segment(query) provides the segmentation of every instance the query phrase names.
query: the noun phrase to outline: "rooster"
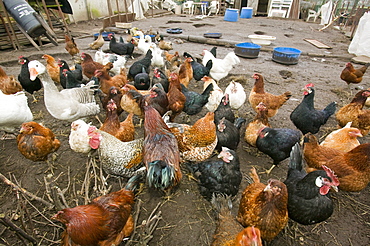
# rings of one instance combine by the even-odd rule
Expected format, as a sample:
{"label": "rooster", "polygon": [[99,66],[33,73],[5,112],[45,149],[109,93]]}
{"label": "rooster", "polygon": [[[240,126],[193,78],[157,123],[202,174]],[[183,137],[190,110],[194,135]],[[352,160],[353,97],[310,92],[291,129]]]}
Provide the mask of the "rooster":
{"label": "rooster", "polygon": [[268,117],[272,117],[277,114],[279,108],[289,100],[292,95],[291,92],[288,91],[280,95],[274,95],[265,91],[264,86],[264,79],[262,75],[260,74],[254,74],[253,77],[255,81],[254,85],[249,95],[249,102],[252,108],[256,111],[256,106],[261,102],[263,102],[268,108]]}

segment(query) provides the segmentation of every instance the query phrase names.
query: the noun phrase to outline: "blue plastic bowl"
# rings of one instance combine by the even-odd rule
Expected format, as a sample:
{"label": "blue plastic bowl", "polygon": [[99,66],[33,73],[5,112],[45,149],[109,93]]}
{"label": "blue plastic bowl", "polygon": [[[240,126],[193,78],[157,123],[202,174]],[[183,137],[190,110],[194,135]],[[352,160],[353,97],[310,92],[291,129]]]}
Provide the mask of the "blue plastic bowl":
{"label": "blue plastic bowl", "polygon": [[235,54],[241,57],[248,58],[257,58],[259,54],[261,46],[260,45],[248,42],[244,43],[235,44],[235,48],[234,50]]}
{"label": "blue plastic bowl", "polygon": [[298,63],[298,60],[301,53],[301,51],[297,49],[288,47],[275,47],[273,51],[272,60],[278,63],[284,64],[287,65],[293,65]]}
{"label": "blue plastic bowl", "polygon": [[[102,32],[102,35],[105,41],[110,41],[110,39],[108,37],[109,33],[110,34],[116,35],[115,34],[114,32]],[[99,34],[100,33],[96,33],[93,35],[95,40],[98,38]]]}
{"label": "blue plastic bowl", "polygon": [[165,32],[173,34],[178,34],[182,33],[183,30],[180,28],[170,28],[165,30],[167,31]]}

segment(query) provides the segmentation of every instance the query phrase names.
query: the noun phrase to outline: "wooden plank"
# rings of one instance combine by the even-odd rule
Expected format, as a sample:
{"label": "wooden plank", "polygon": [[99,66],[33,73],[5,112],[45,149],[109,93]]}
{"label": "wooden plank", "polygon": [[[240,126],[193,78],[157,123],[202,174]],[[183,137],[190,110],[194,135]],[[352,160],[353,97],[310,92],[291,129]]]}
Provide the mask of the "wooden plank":
{"label": "wooden plank", "polygon": [[333,48],[317,40],[313,39],[305,39],[303,40],[317,47],[318,48],[323,49],[321,48],[329,49]]}

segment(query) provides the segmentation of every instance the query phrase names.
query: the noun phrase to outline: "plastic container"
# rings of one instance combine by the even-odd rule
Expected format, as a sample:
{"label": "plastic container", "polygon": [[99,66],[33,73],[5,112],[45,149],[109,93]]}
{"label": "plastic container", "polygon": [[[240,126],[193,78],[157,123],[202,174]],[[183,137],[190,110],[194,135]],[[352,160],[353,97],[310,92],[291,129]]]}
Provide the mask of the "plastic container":
{"label": "plastic container", "polygon": [[251,40],[254,44],[263,45],[270,45],[273,40],[276,40],[276,38],[275,36],[259,35],[250,35],[247,37],[251,39]]}
{"label": "plastic container", "polygon": [[204,33],[203,36],[207,38],[220,38],[222,35],[222,33]]}
{"label": "plastic container", "polygon": [[246,43],[242,43],[236,44],[235,45],[234,53],[238,56],[246,58],[257,58],[259,54],[261,46],[259,45],[247,42]]}
{"label": "plastic container", "polygon": [[224,19],[225,21],[236,22],[238,21],[239,15],[239,10],[237,9],[227,8],[225,12]]}
{"label": "plastic container", "polygon": [[275,47],[273,51],[272,60],[278,63],[284,64],[287,65],[292,65],[297,64],[301,53],[301,51],[297,49],[288,47]]}
{"label": "plastic container", "polygon": [[20,26],[25,30],[28,35],[34,38],[46,33],[45,29],[34,15],[36,12],[26,1],[22,0],[3,0],[4,5],[7,10],[9,13]]}
{"label": "plastic container", "polygon": [[180,28],[170,28],[165,30],[167,31],[165,32],[173,34],[178,34],[182,33],[183,30]]}
{"label": "plastic container", "polygon": [[251,7],[243,7],[241,11],[240,18],[252,18],[253,12],[253,8]]}

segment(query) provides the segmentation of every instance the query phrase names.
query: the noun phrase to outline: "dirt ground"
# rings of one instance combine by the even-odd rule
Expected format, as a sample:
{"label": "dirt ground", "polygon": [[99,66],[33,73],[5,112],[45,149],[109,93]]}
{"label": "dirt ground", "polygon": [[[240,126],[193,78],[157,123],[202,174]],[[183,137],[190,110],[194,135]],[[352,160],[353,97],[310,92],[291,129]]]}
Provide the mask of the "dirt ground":
{"label": "dirt ground", "polygon": [[[211,49],[213,45],[189,42],[177,43],[177,36],[167,35],[166,28],[183,28],[182,37],[189,35],[201,37],[208,32],[222,32],[222,40],[233,42],[249,42],[248,35],[255,33],[277,36],[277,38],[267,49],[282,46],[298,48],[302,51],[298,64],[289,66],[276,63],[271,59],[272,53],[268,51],[261,51],[257,59],[240,58],[241,62],[231,71],[230,75],[245,75],[243,85],[248,95],[255,81],[251,77],[256,71],[265,77],[265,90],[275,94],[280,94],[288,90],[294,95],[269,122],[274,127],[295,128],[288,116],[303,98],[301,89],[308,83],[314,83],[316,90],[315,107],[322,110],[329,102],[336,101],[339,108],[349,102],[357,89],[370,87],[370,74],[365,75],[363,82],[358,86],[351,85],[351,93],[345,82],[341,81],[339,75],[344,66],[353,57],[346,51],[351,40],[340,31],[331,27],[322,31],[317,30],[322,27],[316,23],[307,23],[301,20],[272,19],[264,17],[254,17],[250,19],[241,19],[237,22],[225,22],[222,16],[208,17],[201,20],[186,16],[173,15],[136,21],[132,24],[145,30],[152,29],[166,35],[166,39],[174,42],[174,51],[187,52],[199,58],[203,48]],[[43,90],[36,93],[38,103],[32,103],[32,97],[28,95],[30,107],[34,116],[34,120],[52,129],[62,144],[54,156],[49,158],[49,162],[33,162],[23,157],[18,150],[15,140],[0,140],[0,172],[13,182],[35,195],[51,203],[53,190],[50,192],[46,187],[58,187],[63,192],[69,207],[80,205],[108,190],[115,191],[124,186],[126,180],[110,177],[104,182],[101,178],[99,163],[95,163],[86,155],[74,152],[69,148],[68,139],[70,131],[70,122],[54,119],[46,110],[43,100]],[[136,198],[135,212],[138,227],[130,245],[143,245],[145,234],[144,225],[154,228],[153,234],[146,239],[147,245],[210,245],[215,227],[215,216],[210,203],[200,196],[196,182],[184,176],[178,188],[169,200],[165,200],[160,193],[149,189],[144,185],[143,190]],[[370,186],[359,192],[339,192],[332,195],[335,205],[334,213],[327,221],[306,227],[289,220],[288,226],[268,245],[274,246],[289,245],[365,246],[370,244]],[[49,220],[58,211],[21,193],[1,182],[0,196],[1,214],[11,219],[14,223],[36,239],[38,245],[58,245],[63,226],[61,223]],[[73,63],[62,42],[59,46],[45,45],[40,52],[32,47],[15,51],[1,51],[1,65],[8,74],[18,75],[20,67],[17,63],[17,56],[22,55],[44,62],[40,55],[46,53]],[[249,146],[244,140],[245,124],[241,130],[241,140],[237,151],[241,164],[242,175],[247,176],[252,165],[260,172],[270,168],[272,162],[269,157]],[[97,33],[102,26],[101,19],[86,23],[71,24],[70,28],[81,51],[94,54],[93,50],[88,49],[88,43],[93,42],[92,34]],[[0,223],[0,245],[26,245],[27,241]],[[261,174],[260,179],[265,183],[270,177],[284,181],[286,177],[288,160],[284,160],[269,176]],[[335,117],[332,116],[317,135],[320,139],[337,127]],[[239,116],[245,117],[248,123],[254,118],[254,112],[247,101],[239,111]],[[332,47],[332,49],[319,49],[303,40],[305,38],[316,39]],[[248,184],[247,180],[243,179],[238,195],[233,200],[233,215],[237,210],[241,193]],[[232,46],[218,46],[217,57],[221,58],[234,49]],[[199,92],[203,87],[202,82],[192,81],[190,88]],[[225,89],[230,80],[228,76],[219,82],[220,88]],[[190,125],[206,113],[205,107],[199,114],[191,118]],[[143,137],[143,129],[136,128],[137,137]],[[135,60],[143,57],[139,51],[135,51]],[[369,135],[360,139],[361,143],[369,142]],[[97,120],[91,116],[92,125],[99,126]],[[184,122],[181,114],[176,118],[176,122]],[[102,110],[98,117],[103,120],[106,114]],[[129,60],[126,64],[128,68],[133,61]],[[107,41],[103,49],[109,48]],[[126,36],[122,31],[119,35]],[[182,172],[187,173],[186,167]]]}

